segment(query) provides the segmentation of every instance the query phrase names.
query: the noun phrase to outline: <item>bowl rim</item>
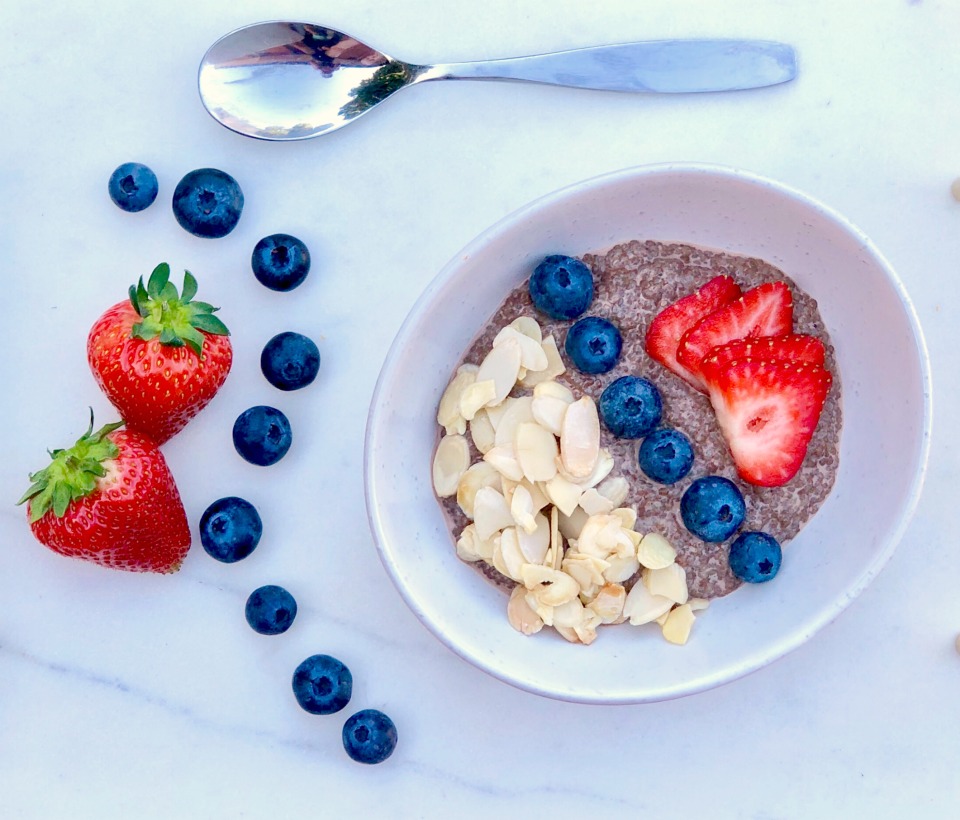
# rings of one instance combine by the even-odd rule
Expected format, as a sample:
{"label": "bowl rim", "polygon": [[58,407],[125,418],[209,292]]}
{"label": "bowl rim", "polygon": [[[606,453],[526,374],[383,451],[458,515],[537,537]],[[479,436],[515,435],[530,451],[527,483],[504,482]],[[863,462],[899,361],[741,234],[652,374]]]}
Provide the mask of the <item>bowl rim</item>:
{"label": "bowl rim", "polygon": [[[565,701],[613,705],[663,701],[686,696],[733,682],[793,652],[837,618],[857,598],[888,563],[913,518],[921,496],[928,468],[933,415],[932,383],[929,353],[916,309],[896,271],[871,239],[845,216],[811,196],[783,182],[734,166],[686,161],[635,165],[604,173],[568,184],[538,197],[517,208],[482,231],[448,260],[417,298],[391,342],[372,394],[364,436],[363,477],[367,519],[380,560],[397,591],[422,625],[455,654],[495,678],[527,692]],[[379,398],[412,327],[417,326],[433,298],[463,261],[529,215],[562,200],[630,178],[652,177],[678,173],[711,176],[762,186],[823,214],[858,241],[882,270],[899,298],[914,338],[923,391],[922,433],[916,470],[896,525],[859,577],[832,601],[764,653],[758,653],[720,673],[707,674],[662,694],[632,697],[585,695],[579,697],[554,691],[511,675],[454,642],[424,611],[405,584],[396,566],[388,559],[377,500],[373,444],[384,408]]]}

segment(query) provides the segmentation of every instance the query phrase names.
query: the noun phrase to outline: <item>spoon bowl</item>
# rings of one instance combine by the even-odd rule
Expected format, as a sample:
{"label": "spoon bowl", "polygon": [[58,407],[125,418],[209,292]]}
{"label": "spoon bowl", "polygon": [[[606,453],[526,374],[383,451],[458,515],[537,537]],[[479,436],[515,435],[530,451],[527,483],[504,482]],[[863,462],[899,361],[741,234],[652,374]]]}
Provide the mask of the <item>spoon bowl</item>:
{"label": "spoon bowl", "polygon": [[362,115],[401,89],[416,82],[440,79],[504,79],[603,90],[668,93],[740,90],[787,82],[796,75],[794,49],[781,43],[745,40],[664,40],[601,46],[517,58],[438,65],[418,65],[395,59],[342,32],[319,25],[294,22],[264,22],[240,28],[222,37],[208,49],[200,64],[198,80],[201,100],[210,114],[221,124],[243,135],[269,140],[298,140],[332,132]]}

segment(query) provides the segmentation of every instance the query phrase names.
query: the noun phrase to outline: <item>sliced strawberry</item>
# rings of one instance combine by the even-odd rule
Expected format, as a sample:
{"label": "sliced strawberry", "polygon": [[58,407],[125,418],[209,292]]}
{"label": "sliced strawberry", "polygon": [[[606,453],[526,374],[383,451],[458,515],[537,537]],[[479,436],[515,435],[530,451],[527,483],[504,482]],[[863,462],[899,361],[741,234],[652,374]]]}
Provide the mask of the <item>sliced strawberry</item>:
{"label": "sliced strawberry", "polygon": [[714,348],[707,354],[707,358],[715,358],[720,365],[744,358],[763,360],[788,360],[803,361],[820,365],[824,365],[825,351],[823,343],[815,336],[793,334],[778,336],[750,337],[736,340]]}
{"label": "sliced strawberry", "polygon": [[700,389],[705,391],[706,386],[700,374],[701,362],[713,348],[735,340],[750,337],[779,336],[792,333],[792,296],[787,285],[783,281],[763,284],[747,291],[738,299],[712,312],[681,336],[676,355],[679,365],[691,374],[693,382]]}
{"label": "sliced strawberry", "polygon": [[832,380],[831,374],[819,364],[781,360],[768,361],[744,359],[722,364],[711,356],[704,361],[702,370],[721,431],[729,447],[740,477],[751,484],[767,487],[782,486],[799,471],[816,426]]}
{"label": "sliced strawberry", "polygon": [[723,306],[733,302],[741,296],[741,290],[730,276],[720,275],[711,280],[696,291],[665,308],[653,320],[648,329],[645,340],[646,352],[654,359],[685,380],[698,387],[688,370],[677,361],[677,349],[683,335],[703,318]]}

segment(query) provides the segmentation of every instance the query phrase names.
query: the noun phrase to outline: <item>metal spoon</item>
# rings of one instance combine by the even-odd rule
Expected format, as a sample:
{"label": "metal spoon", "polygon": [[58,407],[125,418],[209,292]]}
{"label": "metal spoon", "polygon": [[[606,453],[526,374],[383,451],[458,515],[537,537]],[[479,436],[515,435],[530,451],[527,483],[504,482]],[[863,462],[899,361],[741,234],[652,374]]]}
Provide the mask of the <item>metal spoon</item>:
{"label": "metal spoon", "polygon": [[199,68],[199,89],[202,102],[214,119],[240,134],[267,140],[297,140],[332,132],[365,113],[405,86],[436,79],[506,79],[592,89],[640,92],[698,92],[748,89],[790,81],[796,74],[794,49],[782,43],[750,40],[661,40],[595,47],[519,58],[431,66],[412,64],[392,58],[339,31],[318,25],[290,22],[265,22],[241,28],[224,36],[208,49]]}

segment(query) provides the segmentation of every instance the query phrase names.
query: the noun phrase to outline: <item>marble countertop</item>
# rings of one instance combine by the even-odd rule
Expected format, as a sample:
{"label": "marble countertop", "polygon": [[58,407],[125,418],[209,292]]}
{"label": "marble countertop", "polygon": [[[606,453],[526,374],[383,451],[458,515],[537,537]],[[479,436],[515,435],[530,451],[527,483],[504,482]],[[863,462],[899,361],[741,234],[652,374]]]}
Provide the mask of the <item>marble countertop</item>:
{"label": "marble countertop", "polygon": [[[960,457],[949,419],[960,406],[960,350],[950,292],[960,260],[960,205],[949,193],[959,170],[960,6],[952,0],[888,0],[866,3],[672,0],[586,4],[569,0],[493,0],[468,6],[431,0],[268,3],[264,0],[85,4],[8,1],[1,30],[0,226],[8,355],[3,359],[5,436],[0,515],[0,813],[5,818],[598,816],[750,818],[952,816],[960,805],[956,728],[960,719],[960,605],[954,512]],[[480,231],[517,207],[568,183],[631,165],[682,160],[732,165],[780,180],[830,204],[865,231],[894,265],[916,305],[932,359],[936,421],[927,484],[913,522],[885,572],[841,617],[799,650],[744,679],[695,696],[644,706],[585,706],[547,700],[512,688],[471,667],[438,642],[409,611],[382,569],[367,527],[362,488],[362,441],[366,411],[381,362],[410,305],[443,264]],[[164,448],[194,528],[207,504],[225,494],[241,494],[261,509],[267,534],[251,558],[231,566],[214,562],[196,544],[177,576],[130,576],[59,557],[35,543],[14,503],[50,448],[70,443],[86,425],[87,407],[111,415],[85,364],[84,341],[93,318],[162,260],[195,272],[234,330],[235,371],[209,409]],[[206,115],[196,95],[196,66],[207,45],[233,27],[281,15],[342,28],[390,54],[424,63],[502,57],[619,41],[680,36],[780,38],[798,47],[801,75],[790,85],[739,94],[643,97],[504,83],[433,83],[410,90],[339,133],[290,145],[259,142],[231,134]],[[263,342],[281,330],[299,330],[318,340],[324,364],[312,388],[282,397],[298,438],[288,457],[267,472],[240,461],[230,445],[231,420],[250,404],[278,401],[257,368]],[[299,660],[318,651],[339,656],[353,669],[355,706],[386,710],[399,727],[400,743],[392,758],[378,768],[355,765],[341,750],[339,719],[311,717],[292,699],[288,681]],[[236,175],[247,197],[238,230],[221,241],[199,240],[179,229],[168,208],[171,191],[184,172],[208,165]],[[267,292],[250,276],[249,252],[259,237],[279,230],[298,235],[312,248],[315,266],[304,286],[289,295]],[[301,606],[294,629],[273,640],[254,634],[242,618],[247,593],[268,581],[289,587]],[[128,159],[147,163],[161,179],[159,202],[138,216],[120,212],[105,195],[109,172]]]}

